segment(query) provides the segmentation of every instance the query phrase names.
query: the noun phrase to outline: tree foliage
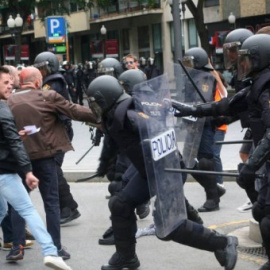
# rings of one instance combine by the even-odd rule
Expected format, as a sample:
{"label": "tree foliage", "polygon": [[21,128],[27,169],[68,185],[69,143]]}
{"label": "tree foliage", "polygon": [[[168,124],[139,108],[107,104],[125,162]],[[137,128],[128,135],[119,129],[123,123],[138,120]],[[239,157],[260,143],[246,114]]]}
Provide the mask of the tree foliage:
{"label": "tree foliage", "polygon": [[[20,14],[23,19],[25,20],[29,14],[34,13],[35,6],[39,9],[40,13],[40,18],[43,19],[47,16],[56,15],[70,14],[70,5],[77,5],[79,9],[83,9],[86,10],[92,6],[93,6],[93,1],[81,0],[0,0],[0,6],[3,10],[4,7],[6,10],[5,14],[9,15],[13,15],[13,18],[16,14]],[[6,17],[2,19],[7,19]]]}

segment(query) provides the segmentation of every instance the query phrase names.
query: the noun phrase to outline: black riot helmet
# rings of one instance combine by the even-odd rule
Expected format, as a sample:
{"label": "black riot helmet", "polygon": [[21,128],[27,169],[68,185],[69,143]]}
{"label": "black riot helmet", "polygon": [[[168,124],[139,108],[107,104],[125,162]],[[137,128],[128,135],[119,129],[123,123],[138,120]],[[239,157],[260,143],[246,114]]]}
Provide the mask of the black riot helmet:
{"label": "black riot helmet", "polygon": [[51,53],[53,52],[45,51],[47,52],[43,52],[37,55],[34,61],[34,67],[35,67],[39,69],[44,69],[46,70],[48,74],[52,74],[58,72],[59,68],[59,61],[55,54]]}
{"label": "black riot helmet", "polygon": [[63,61],[62,66],[63,68],[68,67],[70,68],[71,66],[69,62],[67,61]]}
{"label": "black riot helmet", "polygon": [[123,71],[122,65],[121,64],[117,59],[113,58],[107,58],[103,60],[98,64],[97,74],[100,75],[110,75],[116,77],[114,78],[118,78]]}
{"label": "black riot helmet", "polygon": [[236,68],[238,51],[243,43],[248,37],[253,36],[253,34],[250,30],[243,28],[239,28],[230,32],[226,37],[223,46],[224,59],[224,63],[225,69],[227,69]]}
{"label": "black riot helmet", "polygon": [[124,88],[126,92],[130,95],[132,95],[132,91],[134,86],[147,80],[145,73],[140,70],[136,69],[131,69],[126,71],[125,71],[120,75],[118,79],[120,83]]}
{"label": "black riot helmet", "polygon": [[89,99],[90,105],[89,103],[90,108],[94,111],[97,117],[99,117],[103,115],[111,109],[114,104],[123,100],[130,97],[128,94],[126,94],[124,89],[117,79],[110,75],[101,75],[93,80],[89,85],[86,93]]}
{"label": "black riot helmet", "polygon": [[201,70],[201,69],[205,69],[209,71],[214,69],[209,65],[208,60],[208,56],[205,50],[199,47],[195,47],[186,51],[186,52],[183,58],[183,64],[188,67]]}
{"label": "black riot helmet", "polygon": [[243,43],[240,50],[238,52],[238,79],[241,80],[249,76],[253,76],[262,71],[270,66],[270,35],[264,34],[257,34],[259,35],[254,35],[246,39]]}

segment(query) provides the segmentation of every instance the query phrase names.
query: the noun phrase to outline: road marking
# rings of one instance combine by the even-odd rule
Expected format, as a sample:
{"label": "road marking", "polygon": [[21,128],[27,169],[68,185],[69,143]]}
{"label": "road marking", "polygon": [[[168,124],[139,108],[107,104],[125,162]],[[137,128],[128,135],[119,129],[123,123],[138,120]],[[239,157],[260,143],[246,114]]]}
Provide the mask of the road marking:
{"label": "road marking", "polygon": [[249,222],[249,219],[244,219],[246,220],[233,221],[221,224],[215,225],[211,225],[207,227],[210,229],[216,229],[229,226],[240,224]]}
{"label": "road marking", "polygon": [[249,254],[239,253],[238,251],[238,258],[242,259],[243,260],[255,263],[259,265],[262,265],[266,263],[267,261],[267,259],[261,258],[257,256]]}

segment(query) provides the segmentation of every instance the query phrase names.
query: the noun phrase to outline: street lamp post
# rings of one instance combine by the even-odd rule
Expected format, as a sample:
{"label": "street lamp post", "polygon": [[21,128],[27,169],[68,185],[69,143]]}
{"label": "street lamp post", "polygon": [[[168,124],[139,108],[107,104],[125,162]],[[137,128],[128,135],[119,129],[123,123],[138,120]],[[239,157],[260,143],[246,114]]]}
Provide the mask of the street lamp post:
{"label": "street lamp post", "polygon": [[106,39],[107,30],[106,28],[103,24],[100,30],[100,32],[103,37],[103,59],[107,58],[106,57],[106,43],[105,45]]}
{"label": "street lamp post", "polygon": [[236,27],[236,16],[232,13],[234,12],[230,12],[230,15],[228,17],[228,22],[232,25],[233,25],[234,30]]}
{"label": "street lamp post", "polygon": [[17,16],[14,20],[11,14],[8,20],[7,19],[7,24],[11,32],[15,39],[15,66],[19,64],[21,59],[21,36],[23,23],[23,19],[21,18],[20,14],[17,14]]}
{"label": "street lamp post", "polygon": [[[180,16],[181,10],[179,6],[179,0],[167,0],[168,4],[170,5],[173,18],[174,32],[174,62],[177,63],[178,63],[178,59],[182,59],[182,53],[183,49],[182,42],[182,31],[181,14]],[[186,0],[181,0],[180,3],[181,1],[183,11],[185,11],[185,7],[184,6],[186,2]]]}

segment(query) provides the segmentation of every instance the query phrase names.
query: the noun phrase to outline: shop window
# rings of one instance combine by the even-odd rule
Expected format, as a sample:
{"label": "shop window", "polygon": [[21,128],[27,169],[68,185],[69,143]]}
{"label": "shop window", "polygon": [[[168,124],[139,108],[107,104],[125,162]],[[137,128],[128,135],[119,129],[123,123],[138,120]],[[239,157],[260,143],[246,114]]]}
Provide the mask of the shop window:
{"label": "shop window", "polygon": [[197,47],[198,45],[198,40],[196,27],[194,19],[190,19],[189,21],[188,19],[188,32],[189,44],[189,48],[193,47]]}
{"label": "shop window", "polygon": [[220,5],[219,0],[205,0],[204,5],[205,7],[218,6]]}

